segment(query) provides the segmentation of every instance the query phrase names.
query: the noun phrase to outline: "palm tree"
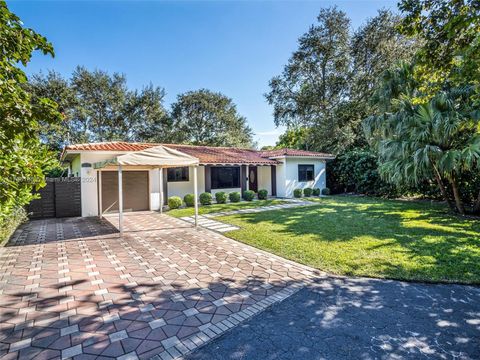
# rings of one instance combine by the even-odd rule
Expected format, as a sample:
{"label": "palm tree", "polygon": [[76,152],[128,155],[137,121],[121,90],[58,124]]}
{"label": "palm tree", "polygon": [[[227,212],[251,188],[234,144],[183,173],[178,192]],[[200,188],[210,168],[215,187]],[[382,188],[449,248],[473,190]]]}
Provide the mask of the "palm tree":
{"label": "palm tree", "polygon": [[[404,64],[397,69],[386,72],[381,87],[376,91],[375,100],[382,112],[365,120],[363,124],[366,136],[378,151],[380,163],[380,174],[389,181],[398,184],[408,183],[416,184],[427,179],[434,178],[442,195],[452,209],[465,215],[465,209],[457,180],[463,172],[480,169],[480,135],[478,131],[478,121],[467,108],[468,99],[472,92],[471,87],[438,92],[432,99],[422,99],[412,75],[411,68]],[[474,208],[480,211],[480,193]],[[448,195],[447,186],[451,188],[454,201]]]}

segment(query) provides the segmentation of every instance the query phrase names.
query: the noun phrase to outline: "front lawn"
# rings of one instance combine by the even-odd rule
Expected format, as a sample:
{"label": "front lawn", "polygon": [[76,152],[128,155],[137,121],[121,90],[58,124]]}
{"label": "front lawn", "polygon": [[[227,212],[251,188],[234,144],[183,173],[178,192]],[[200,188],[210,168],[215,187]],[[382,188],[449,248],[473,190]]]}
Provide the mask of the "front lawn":
{"label": "front lawn", "polygon": [[232,215],[217,219],[237,226],[241,229],[229,232],[227,236],[286,258],[335,274],[352,275],[410,280],[470,283],[480,284],[480,221],[473,219],[465,219],[447,214],[446,208],[438,204],[382,200],[371,198],[333,196],[326,198],[317,199],[318,205],[308,206],[257,213]]}
{"label": "front lawn", "polygon": [[[285,201],[274,199],[269,200],[265,200],[243,201],[237,203],[215,204],[210,205],[206,206],[199,206],[199,214],[202,215],[226,211],[230,211],[244,209],[255,208],[265,206],[275,205],[287,203]],[[168,211],[168,215],[176,217],[194,216],[194,207],[189,207],[185,208],[170,210]]]}

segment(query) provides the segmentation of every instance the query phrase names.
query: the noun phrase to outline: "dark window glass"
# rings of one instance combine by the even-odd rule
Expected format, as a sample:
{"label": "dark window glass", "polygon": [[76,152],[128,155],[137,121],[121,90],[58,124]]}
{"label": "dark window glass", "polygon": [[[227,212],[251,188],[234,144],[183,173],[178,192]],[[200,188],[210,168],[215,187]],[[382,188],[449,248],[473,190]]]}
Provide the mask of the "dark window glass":
{"label": "dark window glass", "polygon": [[172,182],[189,181],[189,168],[187,167],[178,167],[176,168],[168,168],[167,171],[167,178],[168,182]]}
{"label": "dark window glass", "polygon": [[314,179],[314,165],[298,165],[298,181],[302,182],[309,181],[313,181]]}
{"label": "dark window glass", "polygon": [[240,187],[240,167],[211,167],[211,188],[214,189],[236,188]]}

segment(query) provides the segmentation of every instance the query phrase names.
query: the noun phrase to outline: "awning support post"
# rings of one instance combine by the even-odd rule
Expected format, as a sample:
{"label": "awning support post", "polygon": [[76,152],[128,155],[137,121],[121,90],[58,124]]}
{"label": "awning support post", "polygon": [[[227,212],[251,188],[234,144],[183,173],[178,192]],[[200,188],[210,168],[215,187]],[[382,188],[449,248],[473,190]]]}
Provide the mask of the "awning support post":
{"label": "awning support post", "polygon": [[118,164],[118,197],[119,217],[119,228],[120,236],[124,235],[123,234],[123,196],[122,175],[122,166]]}
{"label": "awning support post", "polygon": [[103,198],[102,189],[102,172],[100,169],[98,172],[98,195],[99,213],[99,218],[102,219],[103,215],[103,209],[102,196]]}
{"label": "awning support post", "polygon": [[194,182],[194,199],[195,219],[195,228],[199,227],[198,226],[198,193],[197,174],[197,170],[198,166],[194,166],[193,168]]}
{"label": "awning support post", "polygon": [[159,211],[161,215],[163,212],[163,201],[164,203],[163,196],[163,168],[160,167],[159,170]]}

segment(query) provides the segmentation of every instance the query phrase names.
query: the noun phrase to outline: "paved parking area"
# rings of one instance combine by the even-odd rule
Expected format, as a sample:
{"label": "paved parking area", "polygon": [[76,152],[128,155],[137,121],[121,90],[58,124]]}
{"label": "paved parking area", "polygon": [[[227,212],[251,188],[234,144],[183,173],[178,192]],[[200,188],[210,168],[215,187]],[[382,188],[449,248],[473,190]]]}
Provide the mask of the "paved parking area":
{"label": "paved parking area", "polygon": [[100,221],[94,218],[55,219],[32,221],[20,228],[6,247],[0,250],[0,358],[5,359],[48,359],[52,358],[103,359],[112,358],[129,359],[157,357],[167,359],[185,354],[234,327],[278,301],[286,298],[299,290],[307,279],[321,275],[306,268],[228,239],[215,232],[204,229],[196,230],[183,221],[155,213],[131,213],[125,216],[125,234],[120,239],[115,226],[116,216]]}
{"label": "paved parking area", "polygon": [[262,360],[266,359],[285,360],[301,359],[306,360],[343,360],[360,359],[364,360],[387,359],[446,359],[471,360],[480,359],[480,288],[470,286],[411,283],[363,278],[329,278],[318,279],[284,301],[269,308],[261,314],[240,325],[213,342],[187,356],[187,360]]}

